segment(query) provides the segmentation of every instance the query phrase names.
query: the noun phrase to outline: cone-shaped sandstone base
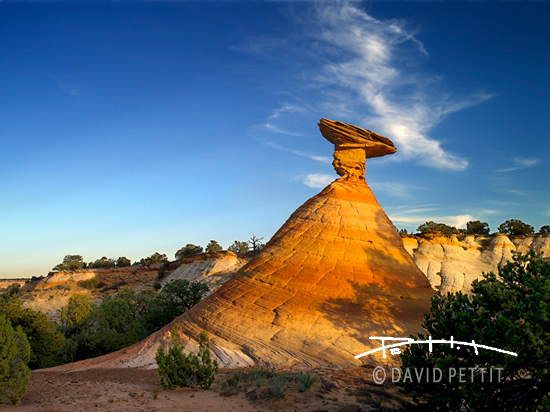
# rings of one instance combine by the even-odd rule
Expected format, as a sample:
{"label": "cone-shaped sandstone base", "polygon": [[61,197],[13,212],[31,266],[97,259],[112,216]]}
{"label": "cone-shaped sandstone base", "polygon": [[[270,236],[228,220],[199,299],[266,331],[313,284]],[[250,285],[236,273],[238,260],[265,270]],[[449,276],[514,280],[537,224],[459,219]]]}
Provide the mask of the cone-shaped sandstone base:
{"label": "cone-shaped sandstone base", "polygon": [[[364,363],[397,362],[399,357],[388,355],[383,361],[380,353],[357,360],[353,356],[381,346],[380,342],[369,340],[369,336],[407,337],[412,333],[420,331],[424,313],[428,312],[433,291],[426,277],[414,264],[395,228],[382,209],[364,180],[354,179],[338,179],[295,211],[262,251],[216,292],[177,319],[187,350],[196,350],[197,337],[202,329],[208,331],[213,352],[222,365],[230,367],[258,364],[277,366],[296,364],[349,366]],[[154,352],[159,343],[167,343],[170,325],[137,345],[95,360],[88,366],[139,366],[154,365]]]}

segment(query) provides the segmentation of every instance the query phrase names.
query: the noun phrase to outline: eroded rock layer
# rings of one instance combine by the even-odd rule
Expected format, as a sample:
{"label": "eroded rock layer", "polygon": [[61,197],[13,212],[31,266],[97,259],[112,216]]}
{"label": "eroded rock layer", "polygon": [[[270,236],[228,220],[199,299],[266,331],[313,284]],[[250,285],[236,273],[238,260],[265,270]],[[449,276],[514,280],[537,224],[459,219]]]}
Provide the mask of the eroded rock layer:
{"label": "eroded rock layer", "polygon": [[537,253],[543,253],[546,257],[550,256],[550,234],[541,234],[526,236],[509,236],[499,233],[491,235],[468,235],[461,239],[454,235],[450,237],[434,234],[418,236],[408,236],[403,239],[406,250],[410,253],[418,267],[425,273],[433,288],[440,291],[444,294],[457,292],[470,293],[473,281],[483,279],[483,273],[498,273],[498,268],[503,266],[512,260],[514,251],[525,253],[532,249]]}

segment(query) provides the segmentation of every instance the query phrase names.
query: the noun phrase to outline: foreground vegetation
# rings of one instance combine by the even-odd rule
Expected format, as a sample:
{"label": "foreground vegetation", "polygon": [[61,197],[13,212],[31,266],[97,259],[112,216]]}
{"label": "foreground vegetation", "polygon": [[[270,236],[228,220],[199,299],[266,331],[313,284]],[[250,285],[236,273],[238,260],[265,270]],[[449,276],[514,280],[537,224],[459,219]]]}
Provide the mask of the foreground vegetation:
{"label": "foreground vegetation", "polygon": [[[516,254],[513,260],[499,270],[498,276],[492,273],[485,274],[483,280],[474,282],[472,286],[473,293],[471,298],[461,293],[434,296],[430,313],[426,317],[423,325],[428,335],[413,336],[417,340],[426,340],[428,336],[438,339],[449,339],[453,337],[455,341],[470,341],[517,353],[518,357],[498,352],[474,348],[470,346],[460,348],[439,344],[430,348],[426,345],[409,345],[401,357],[405,374],[405,368],[439,368],[443,375],[441,381],[436,383],[414,380],[404,383],[405,390],[414,393],[419,410],[515,410],[519,411],[550,410],[550,263],[544,261],[540,255],[531,252],[526,255]],[[449,368],[470,368],[463,379],[449,379]],[[500,382],[496,377],[488,378],[491,369],[502,368]]]}
{"label": "foreground vegetation", "polygon": [[166,284],[162,290],[147,290],[139,292],[127,289],[113,295],[105,295],[99,304],[93,304],[88,296],[76,294],[71,297],[67,306],[61,308],[59,324],[49,320],[45,314],[23,307],[19,297],[19,284],[13,284],[0,297],[0,403],[16,403],[24,393],[29,377],[29,369],[45,368],[101,355],[112,352],[135,343],[164,326],[199,302],[208,293],[208,286],[201,283],[178,279]]}
{"label": "foreground vegetation", "polygon": [[[476,354],[473,347],[452,348],[448,345],[434,345],[431,353],[426,345],[412,345],[402,354],[403,368],[439,368],[443,373],[443,379],[436,383],[422,381],[404,382],[404,389],[413,395],[416,408],[422,410],[550,410],[550,288],[550,264],[531,251],[528,255],[517,254],[511,262],[499,270],[498,274],[485,274],[483,280],[474,283],[471,298],[461,293],[434,296],[430,313],[423,324],[428,334],[415,336],[418,341],[428,337],[470,341],[519,353],[517,357],[483,349]],[[106,296],[96,305],[85,295],[74,295],[62,310],[60,325],[50,321],[44,314],[22,307],[19,297],[19,285],[11,285],[0,298],[0,403],[16,403],[25,392],[30,369],[43,368],[108,353],[132,344],[162,327],[202,299],[208,290],[204,284],[178,280],[167,284],[162,290],[133,291],[123,290],[116,294]],[[156,358],[164,387],[191,386],[210,387],[218,371],[218,366],[211,356],[206,334],[201,335],[199,353],[186,355],[174,332],[172,345],[167,352],[160,348]],[[243,370],[234,373],[220,384],[221,393],[229,395],[245,391],[256,399],[283,399],[288,390],[307,391],[319,381],[313,373],[296,373],[278,372],[268,369]],[[474,370],[474,375],[466,374],[466,381],[450,380],[446,374],[450,367]],[[502,368],[500,381],[486,382],[479,379],[481,372],[490,368]],[[401,402],[403,407],[410,406],[408,400]]]}
{"label": "foreground vegetation", "polygon": [[310,372],[303,373],[289,372],[276,372],[275,370],[266,368],[260,368],[256,369],[243,369],[235,372],[221,383],[220,388],[221,395],[229,396],[240,392],[249,390],[251,386],[254,387],[253,391],[255,399],[281,399],[285,397],[285,392],[290,385],[296,386],[299,392],[303,392],[309,390],[319,381],[318,377]]}
{"label": "foreground vegetation", "polygon": [[181,278],[167,283],[162,290],[148,290],[137,292],[129,289],[123,290],[114,295],[105,295],[97,306],[91,303],[88,296],[76,294],[71,297],[67,306],[62,309],[60,314],[61,322],[61,329],[66,339],[65,352],[66,358],[73,360],[80,360],[101,355],[115,351],[135,343],[155,332],[189,309],[201,300],[208,291],[208,286],[199,282],[190,282]]}
{"label": "foreground vegetation", "polygon": [[18,326],[14,329],[4,313],[0,313],[0,404],[16,404],[26,391],[26,388],[29,381],[30,371],[27,365],[30,358],[30,347],[26,336],[22,330],[21,326]]}
{"label": "foreground vegetation", "polygon": [[184,347],[179,338],[179,332],[176,324],[171,332],[171,344],[165,354],[164,347],[159,346],[155,359],[157,363],[162,388],[172,390],[178,387],[195,386],[201,387],[207,389],[212,385],[219,370],[219,366],[217,360],[212,360],[210,350],[208,338],[206,332],[202,331],[199,337],[199,349],[197,354],[184,352]]}

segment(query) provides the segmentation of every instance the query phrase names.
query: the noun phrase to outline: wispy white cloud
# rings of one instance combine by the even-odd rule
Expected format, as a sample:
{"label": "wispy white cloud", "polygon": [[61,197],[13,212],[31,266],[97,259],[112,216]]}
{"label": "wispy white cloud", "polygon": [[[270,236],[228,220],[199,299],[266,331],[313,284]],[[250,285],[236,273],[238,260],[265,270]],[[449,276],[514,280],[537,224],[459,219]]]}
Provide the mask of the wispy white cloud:
{"label": "wispy white cloud", "polygon": [[272,142],[266,142],[266,144],[278,150],[289,152],[294,154],[294,155],[324,163],[329,164],[333,163],[331,157],[325,156],[315,155],[308,153],[288,148],[285,147]]}
{"label": "wispy white cloud", "polygon": [[412,216],[406,215],[390,215],[389,217],[394,223],[409,224],[419,225],[426,222],[431,221],[438,223],[442,223],[459,228],[464,228],[467,222],[474,220],[479,220],[468,214],[465,215],[447,216],[425,215]]}
{"label": "wispy white cloud", "polygon": [[285,104],[279,108],[274,110],[268,119],[271,120],[277,119],[282,115],[280,114],[289,113],[303,112],[305,109],[302,107],[294,105],[289,104]]}
{"label": "wispy white cloud", "polygon": [[406,213],[411,214],[422,213],[431,212],[439,210],[439,208],[431,208],[427,207],[421,208],[421,207],[419,208],[406,210]]}
{"label": "wispy white cloud", "polygon": [[78,92],[76,88],[68,86],[68,85],[59,79],[56,78],[55,80],[58,87],[59,88],[64,92],[74,97],[78,96]]}
{"label": "wispy white cloud", "polygon": [[489,200],[489,202],[495,205],[500,207],[519,206],[520,204],[516,202],[507,201],[495,200]]}
{"label": "wispy white cloud", "polygon": [[302,181],[302,183],[311,188],[323,188],[329,184],[336,179],[336,176],[327,174],[309,174],[305,176],[299,177],[297,178]]}
{"label": "wispy white cloud", "polygon": [[267,130],[275,133],[282,134],[290,136],[302,136],[302,134],[295,132],[289,131],[281,128],[269,122],[267,122],[262,126]]}
{"label": "wispy white cloud", "polygon": [[269,116],[266,121],[262,126],[267,130],[271,132],[292,136],[302,136],[302,134],[296,132],[290,131],[275,124],[274,123],[283,115],[287,113],[301,113],[305,111],[305,108],[299,106],[288,104],[286,104],[274,110]]}
{"label": "wispy white cloud", "polygon": [[520,190],[514,189],[508,189],[506,192],[516,195],[521,196],[525,196],[526,194],[525,192]]}
{"label": "wispy white cloud", "polygon": [[474,211],[465,214],[455,215],[442,215],[436,212],[441,210],[440,205],[434,204],[425,204],[423,205],[406,205],[389,208],[388,214],[390,219],[395,223],[399,223],[403,225],[419,225],[426,222],[431,221],[438,223],[442,223],[459,228],[464,228],[468,221],[479,220],[479,216],[483,216],[485,214],[490,214],[496,211],[486,209]]}
{"label": "wispy white cloud", "polygon": [[[322,84],[347,90],[345,101],[366,104],[372,114],[368,118],[354,110],[355,115],[381,133],[395,140],[401,158],[416,158],[426,165],[442,169],[463,170],[469,165],[467,160],[444,149],[439,141],[429,136],[428,132],[447,115],[488,100],[492,95],[480,93],[461,99],[455,99],[433,92],[433,75],[429,79],[402,69],[407,58],[412,59],[412,66],[428,54],[422,43],[398,21],[385,21],[376,19],[348,2],[340,2],[336,4],[322,3],[316,8],[319,22],[316,28],[329,56],[333,61],[324,65],[322,74],[316,79]],[[338,111],[345,112],[344,101],[339,101]],[[411,56],[411,45],[416,54]]]}
{"label": "wispy white cloud", "polygon": [[533,159],[521,158],[517,157],[511,160],[513,165],[511,167],[499,169],[495,170],[495,172],[500,173],[505,173],[514,171],[533,167],[539,164],[541,160],[537,159]]}
{"label": "wispy white cloud", "polygon": [[493,215],[500,214],[501,212],[501,211],[493,209],[480,209],[475,213],[481,217],[489,215]]}
{"label": "wispy white cloud", "polygon": [[412,196],[415,192],[417,188],[413,186],[405,184],[390,182],[380,182],[376,181],[370,183],[371,188],[376,192],[383,192],[392,195],[396,197],[404,198],[408,198]]}

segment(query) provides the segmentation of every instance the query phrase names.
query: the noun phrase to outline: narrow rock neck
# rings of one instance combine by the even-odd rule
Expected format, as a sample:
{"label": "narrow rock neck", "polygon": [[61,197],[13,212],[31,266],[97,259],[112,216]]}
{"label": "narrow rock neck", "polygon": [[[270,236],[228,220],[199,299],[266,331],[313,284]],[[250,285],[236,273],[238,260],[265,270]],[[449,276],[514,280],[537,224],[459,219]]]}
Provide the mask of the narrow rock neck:
{"label": "narrow rock neck", "polygon": [[337,174],[347,181],[347,179],[354,180],[365,180],[365,164],[366,156],[364,148],[350,148],[348,149],[336,149],[333,156],[334,160],[332,164]]}

